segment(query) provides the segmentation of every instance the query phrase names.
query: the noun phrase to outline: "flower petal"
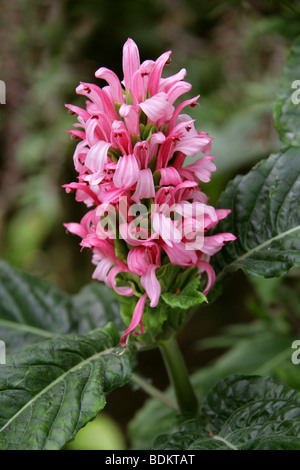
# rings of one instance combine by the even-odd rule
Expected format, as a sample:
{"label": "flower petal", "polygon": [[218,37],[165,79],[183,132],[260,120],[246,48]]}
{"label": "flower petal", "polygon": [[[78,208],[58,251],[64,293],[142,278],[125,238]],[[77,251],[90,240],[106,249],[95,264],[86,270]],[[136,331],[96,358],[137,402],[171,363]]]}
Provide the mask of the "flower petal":
{"label": "flower petal", "polygon": [[172,116],[174,109],[173,105],[168,102],[168,98],[167,94],[161,92],[139,104],[140,107],[152,122],[156,123],[161,120],[166,121],[170,120]]}
{"label": "flower petal", "polygon": [[215,272],[211,265],[207,262],[202,260],[201,259],[198,263],[200,273],[204,271],[207,273],[207,282],[206,287],[203,292],[204,295],[208,295],[207,294],[211,288],[215,281],[216,277]]}
{"label": "flower petal", "polygon": [[165,168],[161,168],[160,171],[161,174],[160,185],[171,185],[175,186],[181,183],[182,181],[180,176],[176,169],[173,167],[169,167]]}
{"label": "flower petal", "polygon": [[120,116],[124,118],[128,132],[131,134],[136,134],[134,135],[140,136],[139,123],[139,116],[138,112],[135,108],[135,107],[131,105],[124,104],[120,107],[119,112]]}
{"label": "flower petal", "polygon": [[134,155],[130,154],[119,158],[113,180],[114,183],[117,188],[125,188],[123,189],[129,188],[134,185],[137,181],[139,177],[139,167],[136,159]]}
{"label": "flower petal", "polygon": [[140,204],[140,200],[146,198],[154,198],[155,196],[155,190],[152,173],[150,169],[143,169],[145,170],[140,170],[139,174],[139,178],[136,186],[136,190],[132,196],[132,200],[138,204]]}
{"label": "flower petal", "polygon": [[110,91],[112,98],[114,102],[123,103],[124,99],[124,96],[122,90],[121,84],[116,74],[112,71],[104,67],[100,67],[95,73],[95,77],[106,80],[110,87]]}
{"label": "flower petal", "polygon": [[150,307],[154,307],[158,304],[161,293],[161,286],[155,275],[155,270],[159,267],[156,265],[149,265],[146,274],[142,275],[141,278],[141,284],[145,290],[150,300]]}
{"label": "flower petal", "polygon": [[129,326],[125,331],[125,333],[121,338],[121,343],[123,347],[125,347],[127,343],[128,339],[128,335],[132,332],[140,325],[141,329],[141,333],[139,334],[142,334],[144,330],[142,322],[142,317],[145,303],[147,296],[146,292],[138,301],[134,310],[131,322]]}
{"label": "flower petal", "polygon": [[127,90],[131,89],[132,83],[132,79],[135,72],[139,69],[140,65],[139,51],[137,46],[135,42],[129,37],[124,45],[123,50],[123,68],[125,88]]}

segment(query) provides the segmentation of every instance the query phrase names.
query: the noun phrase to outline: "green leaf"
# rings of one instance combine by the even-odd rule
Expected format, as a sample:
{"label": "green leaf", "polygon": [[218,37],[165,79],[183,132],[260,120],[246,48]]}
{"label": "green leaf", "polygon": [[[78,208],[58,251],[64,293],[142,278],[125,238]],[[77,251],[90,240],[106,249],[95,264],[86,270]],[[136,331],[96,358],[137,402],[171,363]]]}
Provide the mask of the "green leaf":
{"label": "green leaf", "polygon": [[161,333],[164,327],[165,323],[168,319],[168,314],[170,314],[167,309],[165,305],[160,301],[156,307],[151,307],[145,303],[145,306],[143,316],[143,323],[145,328],[145,332],[140,338],[141,342],[145,343],[149,342],[150,344],[154,342],[156,337]]}
{"label": "green leaf", "polygon": [[[219,381],[232,374],[268,374],[275,378],[282,380],[286,379],[286,383],[292,385],[290,373],[291,355],[291,339],[269,332],[264,331],[258,336],[240,340],[236,338],[236,345],[220,357],[215,361],[191,375],[191,381],[197,396],[199,403],[201,404],[209,390]],[[169,433],[175,430],[177,426],[177,414],[172,410],[167,408],[155,400],[151,399],[146,402],[144,406],[136,414],[129,427],[129,434],[133,448],[138,449],[143,449],[153,441],[157,435],[157,429],[159,428],[161,432]],[[167,393],[170,397],[175,398],[172,390],[168,389]],[[298,367],[292,364],[294,370]]]}
{"label": "green leaf", "polygon": [[224,248],[214,256],[214,266],[218,274],[217,281],[221,280],[226,274],[241,268],[248,274],[253,276],[274,277],[283,275],[293,266],[300,266],[300,208],[299,204],[300,192],[300,147],[288,147],[279,154],[262,161],[257,165],[245,176],[238,176],[230,183],[220,199],[219,207],[232,209],[232,212],[227,219],[218,224],[218,232],[231,232],[238,238],[235,242],[226,244]]}
{"label": "green leaf", "polygon": [[94,331],[85,336],[75,335],[58,336],[50,340],[28,346],[21,352],[15,353],[8,357],[7,365],[0,366],[0,450],[43,450],[60,449],[69,441],[74,438],[79,429],[86,425],[106,404],[105,394],[123,385],[130,379],[131,373],[130,357],[131,353],[128,347],[123,355],[119,355],[119,334],[111,323],[105,327]]}
{"label": "green leaf", "polygon": [[294,390],[274,382],[268,378],[256,376],[231,376],[220,382],[210,391],[202,407],[201,419],[190,420],[182,424],[175,433],[159,436],[154,443],[153,449],[184,450],[239,450],[258,450],[277,449],[300,450],[300,394]]}
{"label": "green leaf", "polygon": [[173,308],[177,308],[186,310],[192,307],[199,305],[205,301],[206,301],[206,296],[198,290],[200,285],[200,275],[189,282],[178,294],[174,294],[169,292],[162,294],[162,298],[166,304]]}
{"label": "green leaf", "polygon": [[278,98],[274,105],[274,122],[282,142],[286,144],[291,143],[298,146],[300,145],[300,108],[299,104],[300,94],[299,92],[300,84],[299,65],[300,61],[300,37],[298,37],[289,53],[286,66],[285,66],[278,94]]}
{"label": "green leaf", "polygon": [[118,313],[118,303],[107,287],[100,284],[95,283],[85,287],[79,293],[72,297],[49,283],[30,274],[11,267],[5,261],[0,261],[0,339],[5,341],[8,353],[20,349],[25,345],[53,337],[55,334],[86,333],[91,330],[105,325],[109,321],[113,321],[118,328],[122,329]]}
{"label": "green leaf", "polygon": [[156,274],[156,276],[161,285],[162,292],[167,292],[171,291],[172,292],[175,286],[175,292],[176,290],[176,283],[177,277],[181,269],[182,268],[178,265],[174,265],[170,263],[164,265],[157,269]]}
{"label": "green leaf", "polygon": [[83,334],[87,333],[93,329],[105,326],[108,322],[112,322],[119,332],[124,329],[124,324],[120,316],[120,305],[111,290],[105,285],[99,282],[92,282],[82,288],[78,294],[72,296],[72,304],[76,310],[79,323],[76,332]]}
{"label": "green leaf", "polygon": [[[282,276],[293,266],[299,266],[300,258],[299,252],[300,216],[299,204],[300,184],[300,87],[299,73],[300,53],[300,37],[298,37],[290,51],[281,81],[278,97],[274,105],[274,122],[282,141],[286,146],[278,155],[274,155],[256,165],[246,176],[239,176],[230,183],[221,198],[219,207],[232,209],[232,214],[218,225],[218,230],[232,232],[237,236],[237,240],[232,244],[227,244],[222,251],[215,256],[216,269],[219,273],[216,281],[221,281],[225,274],[241,267],[249,275],[269,277]],[[217,282],[215,289],[215,293],[220,286]]]}
{"label": "green leaf", "polygon": [[13,268],[3,261],[0,261],[0,338],[6,342],[7,350],[11,351],[22,345],[41,340],[51,338],[55,332],[62,334],[68,333],[77,327],[77,318],[72,318],[72,303],[70,297],[49,283],[41,280],[31,275]]}
{"label": "green leaf", "polygon": [[273,400],[292,401],[296,398],[296,402],[300,405],[300,397],[299,393],[281,384],[276,384],[271,378],[256,376],[245,376],[235,375],[226,378],[215,385],[204,401],[202,408],[202,412],[209,423],[209,429],[215,434],[220,433],[225,424],[229,419],[232,421],[231,417],[237,413],[239,408],[243,409],[249,407],[252,402],[257,403],[264,401],[270,402]]}

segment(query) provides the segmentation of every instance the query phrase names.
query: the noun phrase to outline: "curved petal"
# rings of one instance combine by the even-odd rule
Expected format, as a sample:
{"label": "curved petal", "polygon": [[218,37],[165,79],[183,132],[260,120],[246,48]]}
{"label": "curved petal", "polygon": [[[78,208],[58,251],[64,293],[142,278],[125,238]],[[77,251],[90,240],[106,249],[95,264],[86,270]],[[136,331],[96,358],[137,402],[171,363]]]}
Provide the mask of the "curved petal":
{"label": "curved petal", "polygon": [[137,182],[139,175],[140,170],[136,159],[134,155],[130,154],[119,158],[113,180],[114,183],[117,188],[125,188],[123,189],[129,188]]}
{"label": "curved petal", "polygon": [[105,259],[100,260],[97,266],[92,275],[92,278],[100,281],[105,282],[109,271],[112,267],[114,265],[114,261],[108,258],[103,258]]}
{"label": "curved petal", "polygon": [[122,336],[120,341],[123,347],[127,346],[128,339],[128,335],[132,332],[140,325],[141,329],[141,333],[134,332],[136,333],[134,334],[141,334],[144,332],[144,328],[142,322],[142,317],[145,303],[147,296],[146,292],[138,301],[134,310],[131,322],[129,326],[125,331],[125,334]]}
{"label": "curved petal", "polygon": [[142,142],[137,142],[134,147],[134,153],[141,168],[148,168],[149,158],[149,142],[147,141],[140,141]]}
{"label": "curved petal", "polygon": [[169,247],[173,247],[173,244],[179,243],[182,239],[182,235],[178,229],[176,228],[174,223],[170,217],[166,217],[163,213],[153,213],[152,222],[153,228],[156,234],[159,234],[164,241]]}
{"label": "curved petal", "polygon": [[171,185],[175,186],[181,183],[182,181],[180,176],[177,170],[173,167],[168,167],[166,168],[161,168],[160,170],[161,176],[160,183],[158,183],[162,186],[165,185]]}
{"label": "curved petal", "polygon": [[114,72],[104,67],[100,67],[95,73],[95,77],[106,80],[110,87],[110,91],[112,98],[114,102],[123,103],[124,99],[124,96],[122,90],[121,84],[118,77],[117,76]]}
{"label": "curved petal", "polygon": [[104,141],[99,141],[99,142],[92,146],[92,147],[87,154],[85,161],[85,165],[91,172],[96,173],[103,171],[105,163],[107,163],[107,154],[108,150],[111,145],[111,144]]}
{"label": "curved petal", "polygon": [[158,91],[161,78],[162,71],[171,54],[171,50],[167,52],[163,53],[156,61],[154,66],[149,76],[148,87],[151,96],[155,95]]}
{"label": "curved petal", "polygon": [[65,223],[63,224],[67,231],[73,234],[77,235],[82,238],[84,238],[87,234],[87,232],[85,228],[80,224],[70,222],[72,223]]}
{"label": "curved petal", "polygon": [[168,97],[166,93],[160,92],[150,98],[139,104],[139,106],[152,122],[157,122],[162,120],[167,121],[171,119],[174,109],[173,105],[168,102]]}
{"label": "curved petal", "polygon": [[192,85],[188,82],[182,81],[183,82],[178,82],[173,85],[168,91],[167,93],[169,102],[172,104],[183,94],[188,92],[192,89]]}
{"label": "curved petal", "polygon": [[178,243],[171,247],[165,245],[164,248],[169,258],[171,263],[175,265],[188,266],[192,266],[196,264],[198,258],[195,250],[187,250],[184,243]]}
{"label": "curved petal", "polygon": [[207,282],[205,290],[203,292],[204,295],[208,295],[207,294],[213,285],[215,281],[216,277],[215,272],[211,265],[208,262],[201,260],[198,262],[199,269],[200,267],[199,272],[201,272],[205,271],[207,274]]}
{"label": "curved petal", "polygon": [[145,290],[150,300],[150,307],[154,307],[158,304],[161,293],[161,286],[159,282],[156,277],[155,272],[158,267],[157,265],[149,265],[146,274],[141,276],[141,284]]}
{"label": "curved petal", "polygon": [[210,256],[211,256],[217,253],[222,247],[225,243],[227,241],[234,241],[236,238],[233,234],[229,233],[221,233],[211,236],[206,236],[204,239],[203,247],[202,247],[201,251],[206,254]]}
{"label": "curved petal", "polygon": [[160,79],[159,90],[157,91],[163,91],[167,93],[172,86],[177,83],[183,80],[187,73],[185,67],[178,72],[178,73],[166,78],[162,78]]}
{"label": "curved petal", "polygon": [[139,178],[136,186],[136,190],[132,196],[132,200],[138,204],[140,204],[140,200],[146,198],[154,198],[155,196],[155,189],[154,184],[153,177],[152,173],[150,169],[143,169],[145,170],[140,170],[139,174]]}
{"label": "curved petal", "polygon": [[123,67],[124,79],[125,89],[128,90],[132,87],[132,80],[134,73],[138,70],[140,66],[140,62],[139,51],[137,46],[135,42],[129,37],[124,45],[123,50]]}
{"label": "curved petal", "polygon": [[116,293],[120,295],[126,296],[130,296],[134,295],[134,293],[132,287],[128,286],[122,286],[118,287],[116,284],[116,277],[120,272],[124,272],[124,269],[120,266],[114,266],[109,272],[106,278],[105,282],[108,287],[113,288]]}
{"label": "curved petal", "polygon": [[131,105],[124,104],[120,107],[119,112],[120,116],[124,118],[127,129],[130,134],[134,134],[138,136],[140,136],[139,122],[139,116],[138,112],[135,108],[135,107]]}
{"label": "curved petal", "polygon": [[167,134],[169,134],[173,129],[176,123],[176,122],[181,110],[185,107],[189,105],[194,105],[198,99],[199,99],[200,95],[197,95],[197,96],[189,100],[183,101],[176,109],[169,124],[168,131],[167,129]]}

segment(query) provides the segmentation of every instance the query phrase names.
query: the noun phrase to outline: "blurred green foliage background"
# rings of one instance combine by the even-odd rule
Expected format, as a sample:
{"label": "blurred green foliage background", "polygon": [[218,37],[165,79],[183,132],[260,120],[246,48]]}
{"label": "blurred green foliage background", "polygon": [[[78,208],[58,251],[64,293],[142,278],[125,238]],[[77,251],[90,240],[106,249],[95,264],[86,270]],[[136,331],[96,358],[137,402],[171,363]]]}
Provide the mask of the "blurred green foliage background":
{"label": "blurred green foliage background", "polygon": [[[173,50],[172,61],[165,74],[175,73],[183,67],[187,69],[187,79],[193,86],[191,97],[199,93],[201,106],[191,111],[199,130],[208,132],[214,139],[212,149],[218,169],[211,182],[203,186],[214,206],[229,179],[238,173],[246,173],[254,163],[280,148],[272,120],[272,106],[289,47],[300,31],[300,1],[176,0],[50,0],[0,0],[0,79],[5,81],[7,89],[6,105],[0,105],[0,256],[15,266],[23,268],[51,281],[70,292],[75,292],[90,279],[93,269],[88,252],[80,252],[77,238],[66,234],[62,222],[79,221],[86,209],[70,195],[66,195],[61,185],[75,180],[72,156],[76,145],[67,133],[74,121],[64,106],[65,102],[82,105],[84,98],[76,96],[75,89],[79,81],[95,82],[94,73],[101,65],[110,68],[122,78],[122,46],[128,37],[133,38],[139,46],[141,59],[155,59],[166,50]],[[222,298],[204,309],[204,313],[182,332],[181,341],[191,370],[204,364],[225,350],[229,343],[215,349],[212,342],[209,353],[197,350],[199,340],[215,334],[225,325],[259,319],[258,329],[262,321],[284,334],[288,331],[299,332],[299,275],[294,273],[282,283],[251,282],[238,272],[232,278]],[[159,357],[154,354],[141,359],[146,375],[157,371],[156,385],[162,388],[167,384]],[[108,410],[125,422],[132,414],[130,407],[125,411],[115,398]],[[135,405],[141,405],[143,398],[137,398]]]}

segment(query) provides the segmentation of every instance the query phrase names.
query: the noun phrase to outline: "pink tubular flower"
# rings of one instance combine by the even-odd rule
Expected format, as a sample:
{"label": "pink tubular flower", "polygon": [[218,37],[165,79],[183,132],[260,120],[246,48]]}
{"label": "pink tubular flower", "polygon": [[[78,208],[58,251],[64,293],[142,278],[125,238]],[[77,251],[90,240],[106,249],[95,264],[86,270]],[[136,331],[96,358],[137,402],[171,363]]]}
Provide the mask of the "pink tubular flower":
{"label": "pink tubular flower", "polygon": [[[121,296],[133,297],[136,301],[130,324],[121,339],[121,345],[126,346],[130,333],[136,335],[144,333],[143,314],[145,307],[148,313],[160,304],[166,283],[160,283],[159,272],[167,265],[181,266],[182,271],[195,267],[207,279],[202,293],[207,294],[215,281],[215,274],[210,262],[210,257],[220,250],[226,242],[234,240],[235,236],[229,233],[212,234],[208,231],[231,212],[225,209],[216,210],[207,204],[208,197],[201,191],[199,184],[208,182],[216,168],[211,155],[211,139],[205,132],[196,130],[193,118],[181,112],[188,106],[195,106],[199,96],[175,104],[177,99],[191,90],[191,85],[184,81],[186,69],[166,78],[162,78],[162,71],[168,63],[171,52],[165,52],[156,61],[148,60],[141,63],[138,47],[132,39],[128,39],[123,48],[123,82],[112,71],[102,66],[95,73],[96,77],[108,83],[102,88],[94,84],[80,83],[75,92],[86,97],[86,109],[69,104],[65,106],[79,118],[74,130],[69,131],[79,142],[74,153],[74,164],[79,181],[64,185],[67,192],[76,191],[76,200],[85,202],[89,210],[79,223],[64,224],[67,230],[81,238],[81,246],[93,250],[92,263],[96,266],[92,277],[104,283]],[[184,165],[186,157],[197,157],[194,162]],[[173,285],[173,294],[178,286]]]}

